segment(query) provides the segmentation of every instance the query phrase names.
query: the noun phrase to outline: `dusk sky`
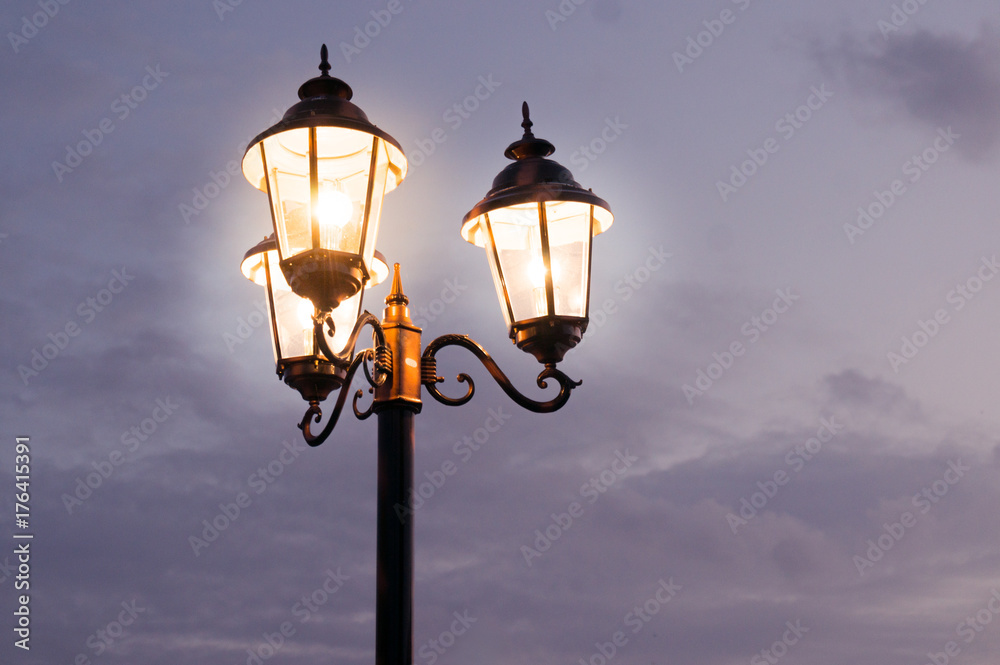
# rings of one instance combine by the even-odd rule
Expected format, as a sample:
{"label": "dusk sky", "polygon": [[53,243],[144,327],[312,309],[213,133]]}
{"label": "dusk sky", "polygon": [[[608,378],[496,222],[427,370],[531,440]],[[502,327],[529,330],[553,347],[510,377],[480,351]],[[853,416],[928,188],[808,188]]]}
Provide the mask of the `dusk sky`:
{"label": "dusk sky", "polygon": [[[583,383],[560,412],[539,416],[514,405],[468,352],[450,348],[438,356],[443,391],[458,395],[457,372],[472,373],[478,389],[470,404],[452,409],[426,397],[416,425],[416,482],[428,496],[415,507],[414,663],[421,665],[987,665],[1000,658],[1000,10],[995,0],[839,2],[556,0],[474,3],[391,0],[351,2],[7,0],[2,9],[0,235],[3,377],[0,381],[0,662],[22,665],[369,665],[374,661],[376,424],[346,413],[326,444],[307,449],[296,426],[308,405],[275,376],[262,292],[239,272],[244,252],[272,231],[267,200],[237,169],[248,142],[297,101],[297,86],[318,73],[320,45],[371,121],[398,141],[409,159],[408,176],[385,200],[377,249],[402,267],[402,282],[425,343],[444,333],[466,333],[486,347],[523,392],[538,399],[538,363],[509,341],[484,252],[459,237],[461,222],[505,165],[504,148],[521,136],[521,102],[529,102],[534,134],[555,144],[554,158],[610,205],[616,222],[594,241],[590,328],[559,368]],[[16,436],[30,438],[30,527],[17,527]],[[31,532],[29,589],[17,590],[19,534]],[[18,648],[14,613],[29,594],[30,650]],[[389,284],[373,288],[364,306],[380,316]]]}

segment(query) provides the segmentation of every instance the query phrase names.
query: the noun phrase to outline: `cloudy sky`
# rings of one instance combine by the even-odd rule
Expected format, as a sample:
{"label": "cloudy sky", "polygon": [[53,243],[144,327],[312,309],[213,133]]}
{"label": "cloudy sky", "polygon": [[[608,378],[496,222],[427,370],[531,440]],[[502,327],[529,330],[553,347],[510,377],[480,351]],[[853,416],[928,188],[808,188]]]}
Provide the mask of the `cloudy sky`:
{"label": "cloudy sky", "polygon": [[[375,422],[345,417],[323,447],[303,450],[296,427],[306,403],[274,376],[268,331],[260,325],[261,292],[238,272],[243,252],[270,232],[266,197],[228,170],[252,138],[295,101],[297,86],[315,74],[320,44],[371,120],[400,141],[411,162],[409,176],[386,200],[378,249],[402,265],[404,285],[424,334],[469,333],[534,397],[537,363],[508,342],[484,254],[458,237],[461,218],[487,191],[529,101],[535,134],[556,144],[554,157],[613,207],[616,224],[595,242],[591,329],[560,367],[583,384],[557,414],[534,415],[513,405],[469,354],[453,349],[439,356],[442,376],[468,370],[479,382],[475,399],[460,409],[428,401],[417,421],[416,482],[456,469],[416,510],[415,663],[420,663],[901,665],[994,664],[1000,649],[1000,362],[996,349],[1000,317],[1000,17],[995,0],[806,3],[730,0],[672,3],[632,0],[510,0],[504,3],[185,0],[167,3],[9,0],[2,9],[0,239],[3,332],[0,427],[2,661],[23,664],[371,663],[374,655]],[[30,652],[15,647],[17,547],[30,530]],[[30,437],[30,528],[16,528],[15,437]],[[383,285],[366,306],[380,313]]]}

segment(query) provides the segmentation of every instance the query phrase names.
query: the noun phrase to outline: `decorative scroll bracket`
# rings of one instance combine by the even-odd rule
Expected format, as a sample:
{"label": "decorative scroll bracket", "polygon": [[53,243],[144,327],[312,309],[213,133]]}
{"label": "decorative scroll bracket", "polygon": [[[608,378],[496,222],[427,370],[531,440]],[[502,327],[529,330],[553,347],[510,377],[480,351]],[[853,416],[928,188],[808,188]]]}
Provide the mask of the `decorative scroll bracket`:
{"label": "decorative scroll bracket", "polygon": [[[342,412],[354,375],[359,367],[363,367],[365,376],[372,389],[383,385],[392,374],[392,352],[386,344],[384,332],[378,319],[366,310],[357,321],[343,351],[336,355],[329,346],[324,333],[324,321],[315,322],[315,337],[321,352],[333,362],[345,362],[353,350],[362,329],[366,324],[372,327],[375,346],[358,353],[350,362],[333,411],[327,423],[319,434],[312,434],[311,423],[319,423],[322,417],[322,410],[318,401],[311,401],[298,427],[303,431],[303,437],[308,445],[315,447],[320,445],[330,436]],[[358,419],[364,419],[371,415],[371,407],[364,411],[358,410],[358,400],[364,393],[359,388],[354,396],[353,411]],[[325,323],[330,326],[329,336],[333,335],[333,321],[327,316]],[[373,371],[369,371],[368,362],[372,363]]]}
{"label": "decorative scroll bracket", "polygon": [[436,373],[436,355],[439,350],[448,346],[460,346],[470,351],[476,356],[507,395],[516,403],[526,409],[538,413],[548,413],[558,410],[567,402],[573,389],[582,384],[582,381],[575,381],[556,368],[554,363],[545,364],[545,369],[538,375],[536,383],[542,390],[548,387],[547,379],[554,379],[560,386],[559,393],[549,401],[542,402],[530,399],[518,391],[486,350],[480,345],[466,335],[449,334],[437,338],[428,344],[422,355],[422,383],[436,400],[448,406],[459,406],[468,402],[475,393],[475,385],[471,377],[465,373],[461,373],[456,377],[459,382],[467,384],[466,394],[456,398],[449,397],[440,392],[436,385],[445,380]]}

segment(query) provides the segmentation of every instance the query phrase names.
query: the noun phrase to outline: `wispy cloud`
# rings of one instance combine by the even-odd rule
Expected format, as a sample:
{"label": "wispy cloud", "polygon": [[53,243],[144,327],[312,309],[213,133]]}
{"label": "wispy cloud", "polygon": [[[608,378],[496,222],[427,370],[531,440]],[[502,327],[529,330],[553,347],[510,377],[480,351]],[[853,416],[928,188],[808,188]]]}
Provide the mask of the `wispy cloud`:
{"label": "wispy cloud", "polygon": [[984,27],[977,37],[970,39],[955,35],[937,34],[926,31],[893,34],[887,40],[874,31],[868,36],[843,35],[834,43],[815,43],[811,55],[827,73],[840,79],[845,87],[859,97],[887,105],[890,110],[931,129],[951,125],[971,139],[956,148],[971,160],[981,159],[992,151],[1000,138],[1000,47],[995,30]]}

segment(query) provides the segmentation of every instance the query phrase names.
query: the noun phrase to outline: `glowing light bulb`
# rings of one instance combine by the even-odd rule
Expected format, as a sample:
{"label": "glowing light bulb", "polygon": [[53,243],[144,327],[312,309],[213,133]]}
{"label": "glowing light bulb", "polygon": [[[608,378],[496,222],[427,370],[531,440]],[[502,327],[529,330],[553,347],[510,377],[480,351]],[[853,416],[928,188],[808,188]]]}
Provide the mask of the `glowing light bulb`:
{"label": "glowing light bulb", "polygon": [[353,203],[349,197],[332,183],[324,182],[318,195],[317,214],[320,224],[340,229],[345,226],[350,220],[353,215]]}
{"label": "glowing light bulb", "polygon": [[[546,292],[546,271],[543,260],[540,256],[536,256],[529,264],[527,270],[528,277],[533,288],[534,304],[536,316],[543,316],[549,313]],[[559,274],[558,265],[552,261],[551,265],[554,290],[554,294],[557,300],[560,289],[557,284],[558,274]]]}
{"label": "glowing light bulb", "polygon": [[532,260],[528,267],[528,275],[533,287],[545,289],[545,281],[546,271],[544,263],[540,257],[537,257]]}
{"label": "glowing light bulb", "polygon": [[314,323],[313,317],[314,313],[314,307],[311,301],[305,299],[301,299],[298,305],[297,313],[298,319],[304,330],[312,330]]}

